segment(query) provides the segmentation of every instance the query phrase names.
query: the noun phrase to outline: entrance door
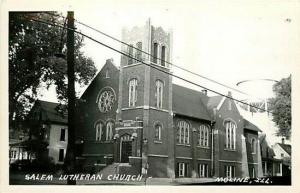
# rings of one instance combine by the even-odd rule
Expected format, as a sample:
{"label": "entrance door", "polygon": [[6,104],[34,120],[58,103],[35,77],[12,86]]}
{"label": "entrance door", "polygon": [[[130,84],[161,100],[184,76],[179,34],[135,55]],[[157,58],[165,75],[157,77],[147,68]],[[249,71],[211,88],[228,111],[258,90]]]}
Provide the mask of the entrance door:
{"label": "entrance door", "polygon": [[121,162],[124,163],[128,163],[129,161],[129,156],[133,155],[132,154],[132,142],[130,141],[122,141],[122,147],[121,145],[122,150],[121,155]]}

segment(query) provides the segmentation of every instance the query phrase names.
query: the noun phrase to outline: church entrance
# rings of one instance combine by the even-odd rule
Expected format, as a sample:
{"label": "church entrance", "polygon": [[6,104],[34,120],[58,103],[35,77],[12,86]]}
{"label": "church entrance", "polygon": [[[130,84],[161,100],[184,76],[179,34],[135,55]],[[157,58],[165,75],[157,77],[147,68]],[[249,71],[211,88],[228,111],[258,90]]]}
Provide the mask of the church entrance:
{"label": "church entrance", "polygon": [[129,161],[129,156],[132,156],[132,141],[131,141],[129,136],[123,136],[121,139],[121,145],[120,143],[121,153],[121,163],[128,163]]}
{"label": "church entrance", "polygon": [[132,142],[130,141],[123,141],[122,144],[122,149],[121,162],[124,163],[128,163],[129,161],[129,156],[133,155],[132,154]]}

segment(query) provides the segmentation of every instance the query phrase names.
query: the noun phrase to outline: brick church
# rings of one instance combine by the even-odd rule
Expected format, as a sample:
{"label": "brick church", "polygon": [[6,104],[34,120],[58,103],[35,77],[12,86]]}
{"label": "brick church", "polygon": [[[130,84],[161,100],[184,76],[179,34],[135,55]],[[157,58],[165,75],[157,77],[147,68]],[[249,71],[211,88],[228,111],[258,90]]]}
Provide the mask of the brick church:
{"label": "brick church", "polygon": [[[113,166],[115,172],[133,174],[146,174],[153,177],[244,177],[248,176],[253,177],[262,176],[262,170],[260,149],[258,134],[261,130],[241,116],[234,101],[226,97],[220,96],[209,97],[205,91],[201,92],[172,83],[172,76],[164,72],[172,73],[171,66],[166,61],[171,61],[172,53],[172,34],[165,31],[160,27],[153,27],[149,19],[144,26],[122,31],[122,40],[132,46],[123,45],[121,50],[137,59],[121,56],[120,67],[116,67],[112,60],[108,60],[101,70],[92,81],[81,97],[84,102],[80,110],[82,117],[77,123],[76,137],[83,142],[79,158],[85,168],[92,168],[99,172],[104,171]],[[133,48],[132,45],[154,56],[154,58]],[[137,60],[157,66],[156,69],[143,64]]]}

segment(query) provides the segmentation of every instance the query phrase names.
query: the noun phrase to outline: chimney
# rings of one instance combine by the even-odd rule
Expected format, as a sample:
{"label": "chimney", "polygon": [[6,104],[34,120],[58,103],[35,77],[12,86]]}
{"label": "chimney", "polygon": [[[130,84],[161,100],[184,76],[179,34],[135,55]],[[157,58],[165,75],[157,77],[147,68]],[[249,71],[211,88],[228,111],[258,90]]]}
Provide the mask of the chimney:
{"label": "chimney", "polygon": [[281,138],[282,142],[282,144],[285,144],[285,138]]}
{"label": "chimney", "polygon": [[107,59],[106,62],[107,63],[113,63],[113,58],[109,58],[111,59]]}
{"label": "chimney", "polygon": [[232,95],[231,91],[228,91],[228,96],[231,97],[232,97]]}
{"label": "chimney", "polygon": [[204,94],[207,96],[207,89],[203,89],[202,92]]}

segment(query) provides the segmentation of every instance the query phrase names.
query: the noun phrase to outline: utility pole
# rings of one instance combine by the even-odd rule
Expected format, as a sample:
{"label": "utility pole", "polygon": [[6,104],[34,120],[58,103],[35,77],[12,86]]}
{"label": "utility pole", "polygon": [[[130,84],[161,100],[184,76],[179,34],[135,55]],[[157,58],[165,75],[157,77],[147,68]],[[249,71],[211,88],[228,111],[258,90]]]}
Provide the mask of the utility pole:
{"label": "utility pole", "polygon": [[[74,70],[74,42],[75,44],[74,37],[74,31],[71,29],[74,29],[74,12],[72,11],[68,11],[67,18],[67,28],[68,26],[67,33],[67,64],[68,86],[68,138],[68,142],[66,156],[65,161],[65,165],[66,173],[69,174],[74,174],[75,172],[75,117],[75,88],[74,83],[75,79]],[[70,180],[68,177],[67,184],[70,185],[76,185],[76,180]]]}

